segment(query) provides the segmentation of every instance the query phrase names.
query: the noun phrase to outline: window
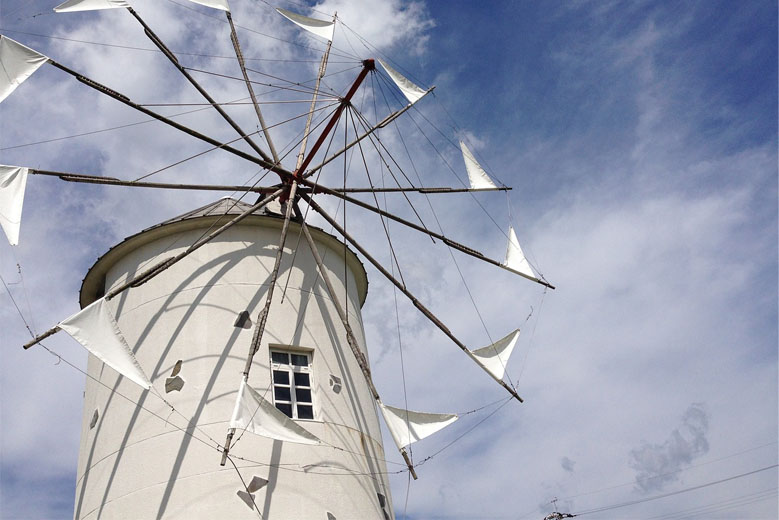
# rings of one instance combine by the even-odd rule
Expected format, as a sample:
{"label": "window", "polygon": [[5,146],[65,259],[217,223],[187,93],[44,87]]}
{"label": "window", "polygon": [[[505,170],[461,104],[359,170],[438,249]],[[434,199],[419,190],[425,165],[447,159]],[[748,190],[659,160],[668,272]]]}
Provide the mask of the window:
{"label": "window", "polygon": [[270,353],[271,357],[271,363],[274,405],[289,417],[296,419],[314,419],[312,400],[311,379],[311,353],[296,351],[285,351],[278,349],[272,349]]}

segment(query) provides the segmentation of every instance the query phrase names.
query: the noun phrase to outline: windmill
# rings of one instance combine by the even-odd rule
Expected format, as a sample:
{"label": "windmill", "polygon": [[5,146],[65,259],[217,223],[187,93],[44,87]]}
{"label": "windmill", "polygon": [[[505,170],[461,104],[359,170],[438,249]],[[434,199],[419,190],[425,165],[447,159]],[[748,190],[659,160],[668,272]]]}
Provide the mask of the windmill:
{"label": "windmill", "polygon": [[[22,201],[28,175],[54,176],[66,181],[164,189],[232,191],[259,196],[255,204],[225,198],[152,227],[126,239],[100,258],[87,274],[80,293],[83,310],[32,339],[27,349],[63,329],[90,350],[76,518],[134,509],[143,516],[171,517],[197,511],[246,515],[393,516],[376,408],[382,415],[411,476],[418,478],[406,447],[456,421],[457,415],[417,412],[384,404],[371,376],[359,310],[366,297],[367,280],[359,258],[372,265],[428,319],[514,399],[522,401],[515,388],[504,380],[505,366],[519,336],[518,329],[485,347],[470,350],[394,273],[375,258],[319,201],[321,195],[331,196],[436,239],[456,250],[553,289],[529,264],[511,227],[505,260],[500,262],[427,227],[354,197],[356,192],[443,193],[508,190],[493,183],[464,142],[459,143],[471,186],[463,188],[382,187],[328,187],[318,181],[323,168],[369,142],[381,150],[378,134],[429,94],[382,60],[365,59],[344,95],[330,100],[332,111],[315,124],[336,21],[310,18],[279,8],[278,14],[327,41],[310,101],[293,169],[284,166],[292,148],[280,156],[253,87],[227,2],[217,0],[196,2],[224,12],[231,31],[231,42],[261,130],[251,136],[206,91],[142,17],[125,1],[71,0],[57,7],[60,12],[124,7],[169,61],[237,133],[245,148],[207,136],[4,36],[0,42],[0,56],[9,75],[1,90],[3,98],[40,67],[48,64],[107,96],[192,137],[277,175],[278,184],[233,186],[153,183],[16,166],[3,167],[3,226],[12,244],[18,240]],[[362,83],[380,67],[404,98],[404,104],[372,123],[355,110],[353,100]],[[354,123],[354,137],[330,153],[328,140],[347,113]],[[340,238],[306,224],[309,211],[317,213]],[[218,466],[189,447],[198,443],[220,453]],[[216,488],[238,497],[227,506],[210,496]],[[241,468],[265,465],[274,471],[243,477]],[[333,477],[340,467],[352,483],[334,488]],[[170,409],[172,433],[159,426],[159,419]],[[289,276],[282,300],[276,292],[282,274]],[[122,411],[117,395],[135,405]],[[235,490],[235,471],[242,477],[242,489]],[[271,454],[269,463],[247,454]],[[146,412],[154,416],[153,424],[138,419]],[[303,238],[292,248],[290,231]],[[300,470],[283,474],[284,465],[293,465]],[[312,295],[319,308],[315,313],[307,295]],[[235,358],[242,346],[244,360]]]}

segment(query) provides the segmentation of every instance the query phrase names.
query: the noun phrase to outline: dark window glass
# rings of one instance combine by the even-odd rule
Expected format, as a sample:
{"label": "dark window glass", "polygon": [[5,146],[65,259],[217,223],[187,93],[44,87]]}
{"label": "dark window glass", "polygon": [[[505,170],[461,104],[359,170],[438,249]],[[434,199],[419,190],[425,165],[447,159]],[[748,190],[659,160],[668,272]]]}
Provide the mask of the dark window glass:
{"label": "dark window glass", "polygon": [[310,405],[297,405],[298,417],[300,419],[313,419],[313,407]]}
{"label": "dark window glass", "polygon": [[296,400],[300,402],[308,403],[312,403],[311,394],[311,389],[296,388],[295,392],[296,394]]}
{"label": "dark window glass", "polygon": [[314,419],[312,385],[310,370],[310,354],[277,351],[271,350],[270,354],[272,363],[276,368],[272,368],[273,394],[274,405],[287,416],[296,419]]}
{"label": "dark window glass", "polygon": [[305,355],[291,354],[292,362],[293,365],[298,366],[308,366],[308,356]]}
{"label": "dark window glass", "polygon": [[310,387],[310,379],[308,373],[294,373],[294,382],[296,386]]}
{"label": "dark window glass", "polygon": [[276,386],[274,389],[274,395],[276,400],[289,401],[291,400],[291,393],[289,387],[285,387]]}
{"label": "dark window glass", "polygon": [[[279,384],[289,385],[289,372],[283,371],[273,370],[273,379],[274,383]],[[297,378],[296,381],[297,383]]]}
{"label": "dark window glass", "polygon": [[277,352],[271,352],[271,355],[272,361],[277,363],[284,364],[289,364],[289,358],[287,353]]}
{"label": "dark window glass", "polygon": [[283,412],[286,415],[291,418],[292,416],[292,405],[288,403],[276,403],[276,408]]}

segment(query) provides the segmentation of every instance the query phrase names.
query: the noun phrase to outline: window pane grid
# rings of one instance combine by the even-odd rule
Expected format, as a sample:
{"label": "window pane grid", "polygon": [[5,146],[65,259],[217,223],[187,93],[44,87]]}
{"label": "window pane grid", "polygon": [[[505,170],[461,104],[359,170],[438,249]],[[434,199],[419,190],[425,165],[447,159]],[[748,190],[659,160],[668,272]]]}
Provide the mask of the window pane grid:
{"label": "window pane grid", "polygon": [[271,362],[274,405],[287,416],[296,419],[314,419],[310,374],[311,368],[310,355],[305,353],[294,353],[275,351],[271,351]]}

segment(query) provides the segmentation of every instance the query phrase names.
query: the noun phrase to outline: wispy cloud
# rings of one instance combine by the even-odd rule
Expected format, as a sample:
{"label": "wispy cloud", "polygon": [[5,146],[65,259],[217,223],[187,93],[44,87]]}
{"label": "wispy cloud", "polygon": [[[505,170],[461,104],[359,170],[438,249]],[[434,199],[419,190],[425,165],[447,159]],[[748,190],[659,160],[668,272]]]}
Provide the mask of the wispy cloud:
{"label": "wispy cloud", "polygon": [[405,51],[414,54],[423,54],[426,49],[426,43],[429,37],[428,32],[434,25],[434,21],[429,15],[424,2],[402,2],[398,0],[371,0],[359,2],[351,2],[344,0],[326,0],[316,4],[312,9],[313,14],[321,18],[326,13],[337,13],[349,28],[340,35],[346,40],[339,45],[350,47],[360,55],[372,55],[375,47],[385,52],[402,45]]}
{"label": "wispy cloud", "polygon": [[660,444],[643,443],[640,447],[631,450],[629,466],[636,471],[636,484],[644,492],[657,491],[662,489],[668,483],[678,480],[678,472],[691,464],[694,460],[703,456],[709,451],[709,443],[706,437],[709,426],[709,418],[704,406],[699,403],[694,403],[684,412],[681,425],[672,431],[668,439]]}

